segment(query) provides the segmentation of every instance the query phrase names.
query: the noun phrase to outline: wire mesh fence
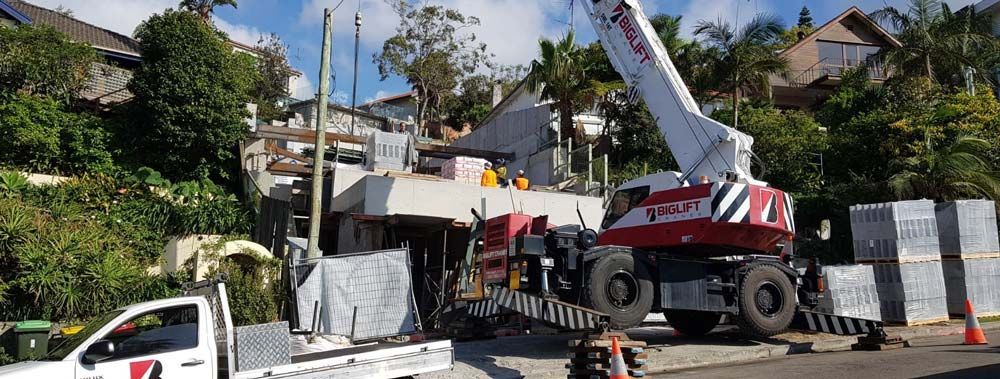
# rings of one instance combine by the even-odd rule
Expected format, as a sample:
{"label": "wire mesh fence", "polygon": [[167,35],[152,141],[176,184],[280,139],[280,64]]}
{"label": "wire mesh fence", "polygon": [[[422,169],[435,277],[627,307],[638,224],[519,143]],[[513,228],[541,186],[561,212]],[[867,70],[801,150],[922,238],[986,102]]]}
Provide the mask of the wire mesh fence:
{"label": "wire mesh fence", "polygon": [[298,260],[293,266],[299,329],[316,331],[321,334],[349,336],[353,340],[367,340],[415,333],[419,327],[412,287],[412,281],[409,249],[403,248],[390,250]]}

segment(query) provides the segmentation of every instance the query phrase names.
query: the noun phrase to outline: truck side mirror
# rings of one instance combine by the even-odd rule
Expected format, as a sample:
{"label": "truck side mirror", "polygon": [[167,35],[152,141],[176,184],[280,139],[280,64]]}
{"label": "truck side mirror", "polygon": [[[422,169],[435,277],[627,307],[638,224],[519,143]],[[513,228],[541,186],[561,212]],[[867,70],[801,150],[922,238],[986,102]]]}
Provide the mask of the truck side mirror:
{"label": "truck side mirror", "polygon": [[114,356],[115,351],[113,341],[101,340],[89,345],[82,358],[82,363],[90,365],[106,360]]}

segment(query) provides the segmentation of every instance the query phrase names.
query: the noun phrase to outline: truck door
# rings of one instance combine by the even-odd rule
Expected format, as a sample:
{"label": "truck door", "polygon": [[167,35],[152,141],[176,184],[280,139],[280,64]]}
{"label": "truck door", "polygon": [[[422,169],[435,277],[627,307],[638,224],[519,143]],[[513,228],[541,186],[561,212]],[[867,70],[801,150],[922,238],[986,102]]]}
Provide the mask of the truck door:
{"label": "truck door", "polygon": [[211,338],[199,335],[204,328],[200,327],[199,308],[194,303],[147,312],[132,318],[118,326],[101,339],[113,342],[114,352],[110,358],[90,365],[81,362],[78,367],[76,378],[131,379],[212,379],[215,374],[209,345]]}

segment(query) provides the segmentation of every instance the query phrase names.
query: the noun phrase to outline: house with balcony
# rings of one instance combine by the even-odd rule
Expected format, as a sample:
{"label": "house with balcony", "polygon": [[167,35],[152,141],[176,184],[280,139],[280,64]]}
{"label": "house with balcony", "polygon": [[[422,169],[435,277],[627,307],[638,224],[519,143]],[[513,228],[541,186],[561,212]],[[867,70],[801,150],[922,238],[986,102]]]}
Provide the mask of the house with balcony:
{"label": "house with balcony", "polygon": [[140,65],[142,61],[139,42],[132,38],[79,20],[61,12],[37,6],[24,1],[14,0],[0,0],[0,27],[16,27],[20,25],[41,25],[48,26],[68,36],[72,41],[90,44],[104,60],[93,65],[90,70],[90,81],[81,94],[81,98],[100,106],[106,106],[130,100],[133,96],[127,89],[127,85],[132,76],[132,71]]}
{"label": "house with balcony", "polygon": [[889,74],[876,54],[883,48],[889,46],[901,47],[900,42],[857,7],[851,7],[810,34],[802,36],[795,44],[780,52],[780,56],[787,58],[789,62],[789,72],[785,75],[775,75],[771,77],[773,100],[777,107],[792,109],[809,109],[821,103],[841,84],[844,71],[864,66],[872,82],[883,82]]}

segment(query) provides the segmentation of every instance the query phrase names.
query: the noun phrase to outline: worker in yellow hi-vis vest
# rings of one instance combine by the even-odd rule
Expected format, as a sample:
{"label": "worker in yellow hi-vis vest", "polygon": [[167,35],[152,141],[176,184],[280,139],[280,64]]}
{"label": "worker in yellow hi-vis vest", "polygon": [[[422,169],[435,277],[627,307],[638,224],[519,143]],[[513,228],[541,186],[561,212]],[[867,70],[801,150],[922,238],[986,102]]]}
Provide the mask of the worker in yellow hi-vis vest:
{"label": "worker in yellow hi-vis vest", "polygon": [[515,187],[519,190],[528,190],[530,184],[528,179],[523,175],[525,174],[523,170],[519,170],[517,173],[517,177],[514,181]]}
{"label": "worker in yellow hi-vis vest", "polygon": [[497,178],[497,174],[492,168],[493,166],[491,162],[486,162],[484,171],[481,178],[481,186],[494,188],[498,186]]}

